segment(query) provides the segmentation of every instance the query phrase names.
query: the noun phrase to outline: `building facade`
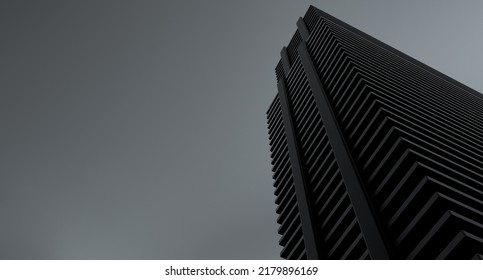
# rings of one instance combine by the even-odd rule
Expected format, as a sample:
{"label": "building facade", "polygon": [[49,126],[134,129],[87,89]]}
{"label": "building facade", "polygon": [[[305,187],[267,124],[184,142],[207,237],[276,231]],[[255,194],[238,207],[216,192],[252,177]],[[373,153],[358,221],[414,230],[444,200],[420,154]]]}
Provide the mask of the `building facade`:
{"label": "building facade", "polygon": [[267,113],[269,135],[280,237],[281,257],[287,259],[483,259],[483,98],[481,94],[394,49],[362,32],[311,6],[303,18],[298,19],[297,30],[288,45],[281,50],[281,59],[275,70],[279,90]]}

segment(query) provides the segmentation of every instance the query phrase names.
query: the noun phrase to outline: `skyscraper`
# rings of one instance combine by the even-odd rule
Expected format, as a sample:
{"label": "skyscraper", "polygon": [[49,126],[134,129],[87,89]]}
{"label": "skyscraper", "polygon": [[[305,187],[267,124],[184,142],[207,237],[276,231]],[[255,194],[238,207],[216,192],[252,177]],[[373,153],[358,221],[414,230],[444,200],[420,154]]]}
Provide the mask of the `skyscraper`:
{"label": "skyscraper", "polygon": [[483,96],[477,92],[325,13],[311,6],[303,18],[298,19],[296,33],[287,46],[281,50],[281,59],[275,69],[278,86],[278,92],[267,113],[276,200],[282,259],[483,259]]}

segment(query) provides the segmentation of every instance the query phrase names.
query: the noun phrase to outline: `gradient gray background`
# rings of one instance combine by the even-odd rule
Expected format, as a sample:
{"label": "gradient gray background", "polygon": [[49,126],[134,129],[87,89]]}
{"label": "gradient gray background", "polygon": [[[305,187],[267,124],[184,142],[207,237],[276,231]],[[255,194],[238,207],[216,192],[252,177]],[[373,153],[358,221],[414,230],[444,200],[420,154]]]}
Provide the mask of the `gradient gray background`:
{"label": "gradient gray background", "polygon": [[483,91],[481,76],[483,72],[482,1],[390,1],[384,0],[348,1],[218,1],[0,1],[0,259],[278,259],[279,250],[265,113],[276,92],[274,70],[282,46],[286,45],[296,29],[296,21],[312,4],[350,24],[479,91]]}

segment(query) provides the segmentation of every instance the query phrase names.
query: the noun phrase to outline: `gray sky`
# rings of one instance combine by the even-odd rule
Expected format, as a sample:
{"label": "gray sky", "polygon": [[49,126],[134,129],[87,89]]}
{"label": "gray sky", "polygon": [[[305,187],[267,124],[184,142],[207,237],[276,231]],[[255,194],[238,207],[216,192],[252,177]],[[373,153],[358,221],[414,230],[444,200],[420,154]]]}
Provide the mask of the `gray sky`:
{"label": "gray sky", "polygon": [[265,112],[276,91],[274,71],[282,46],[286,45],[296,29],[296,22],[311,4],[479,91],[483,91],[482,1],[392,1],[384,0],[348,1],[254,1],[20,1],[0,1],[0,259],[278,259],[279,251],[276,219]]}

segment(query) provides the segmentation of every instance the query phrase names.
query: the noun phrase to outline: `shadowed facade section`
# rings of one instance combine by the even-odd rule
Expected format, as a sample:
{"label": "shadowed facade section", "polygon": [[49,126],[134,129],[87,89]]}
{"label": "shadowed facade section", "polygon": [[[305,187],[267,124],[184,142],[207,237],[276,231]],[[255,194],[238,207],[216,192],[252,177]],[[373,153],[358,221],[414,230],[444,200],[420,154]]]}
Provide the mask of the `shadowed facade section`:
{"label": "shadowed facade section", "polygon": [[483,99],[481,94],[311,6],[304,17],[297,22],[298,29],[290,42],[281,52],[281,59],[275,70],[279,91],[267,113],[275,186],[275,191],[283,259],[481,259],[483,252]]}

